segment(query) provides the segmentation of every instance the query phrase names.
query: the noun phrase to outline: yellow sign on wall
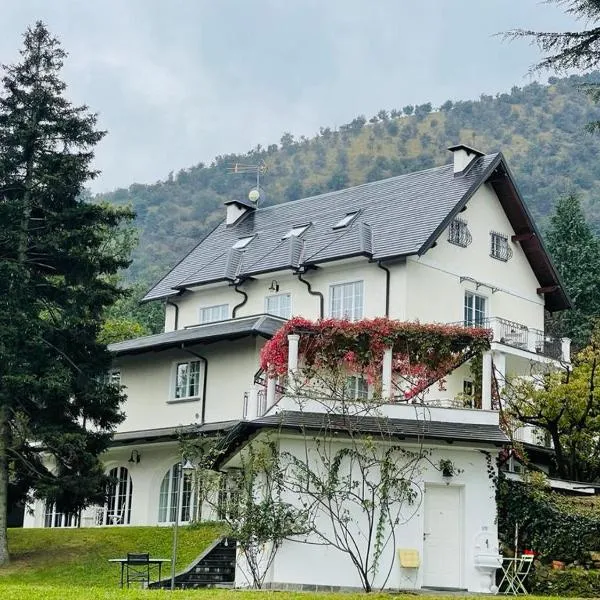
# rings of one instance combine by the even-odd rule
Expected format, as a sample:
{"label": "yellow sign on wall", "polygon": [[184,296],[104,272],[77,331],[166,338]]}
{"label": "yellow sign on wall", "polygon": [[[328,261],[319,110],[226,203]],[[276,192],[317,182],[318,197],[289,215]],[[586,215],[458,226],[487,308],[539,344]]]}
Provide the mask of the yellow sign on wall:
{"label": "yellow sign on wall", "polygon": [[418,550],[414,549],[398,549],[398,555],[401,567],[406,568],[418,568],[420,565],[420,556]]}

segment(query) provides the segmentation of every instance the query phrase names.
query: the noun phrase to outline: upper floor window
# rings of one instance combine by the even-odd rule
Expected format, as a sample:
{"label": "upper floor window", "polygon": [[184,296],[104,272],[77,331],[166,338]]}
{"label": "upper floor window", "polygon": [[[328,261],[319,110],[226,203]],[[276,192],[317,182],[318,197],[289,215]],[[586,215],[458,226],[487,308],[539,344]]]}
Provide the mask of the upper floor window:
{"label": "upper floor window", "polygon": [[358,211],[354,211],[346,214],[346,215],[331,228],[335,229],[339,229],[344,228],[351,224],[354,220],[358,214]]}
{"label": "upper floor window", "polygon": [[471,292],[465,292],[464,307],[464,325],[472,327],[482,327],[485,325],[486,315],[486,298]]}
{"label": "upper floor window", "polygon": [[229,304],[222,304],[221,305],[217,305],[205,307],[201,308],[199,312],[199,320],[200,324],[204,324],[229,319]]}
{"label": "upper floor window", "polygon": [[361,376],[351,376],[347,378],[346,385],[346,393],[348,398],[354,400],[364,400],[368,399],[368,384],[365,378]]}
{"label": "upper floor window", "polygon": [[298,237],[302,235],[308,228],[310,224],[304,224],[306,225],[296,226],[289,230],[283,237],[283,239],[289,238],[292,237]]}
{"label": "upper floor window", "polygon": [[253,240],[255,236],[250,236],[248,237],[240,238],[233,244],[232,249],[239,249],[239,250],[243,249]]}
{"label": "upper floor window", "polygon": [[334,285],[330,286],[330,318],[346,319],[354,321],[362,319],[363,315],[364,294],[363,293],[363,281],[354,282]]}
{"label": "upper floor window", "polygon": [[176,364],[174,397],[175,399],[196,398],[200,396],[201,365],[201,361],[197,360],[193,360],[185,362],[180,362]]}
{"label": "upper floor window", "polygon": [[467,222],[461,219],[455,218],[457,219],[452,220],[449,226],[448,233],[448,242],[462,247],[466,247],[472,242],[472,238],[467,225]]}
{"label": "upper floor window", "polygon": [[512,251],[509,245],[508,236],[494,232],[490,232],[490,257],[507,262],[512,256]]}
{"label": "upper floor window", "polygon": [[291,294],[278,294],[265,297],[265,312],[269,314],[288,319],[291,317]]}

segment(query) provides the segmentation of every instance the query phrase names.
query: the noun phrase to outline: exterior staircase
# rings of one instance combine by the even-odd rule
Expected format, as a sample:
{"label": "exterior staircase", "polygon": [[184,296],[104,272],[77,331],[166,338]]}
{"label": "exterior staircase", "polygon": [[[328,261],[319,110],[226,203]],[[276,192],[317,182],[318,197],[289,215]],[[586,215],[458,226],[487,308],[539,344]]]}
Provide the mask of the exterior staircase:
{"label": "exterior staircase", "polygon": [[[232,587],[235,580],[236,550],[236,539],[223,537],[215,542],[182,572],[175,575],[175,587],[179,589],[187,589],[221,587]],[[164,579],[150,584],[149,587],[155,589],[159,588],[166,589],[170,588],[171,578]]]}

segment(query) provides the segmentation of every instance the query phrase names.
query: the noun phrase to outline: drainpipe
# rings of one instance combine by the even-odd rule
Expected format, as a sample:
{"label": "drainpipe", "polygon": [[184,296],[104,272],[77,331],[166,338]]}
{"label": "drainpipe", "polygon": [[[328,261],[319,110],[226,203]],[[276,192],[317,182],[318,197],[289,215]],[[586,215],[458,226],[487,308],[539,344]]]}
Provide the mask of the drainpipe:
{"label": "drainpipe", "polygon": [[313,296],[319,297],[319,318],[322,319],[324,318],[324,298],[322,293],[317,291],[313,291],[310,282],[302,278],[302,273],[298,272],[297,275],[300,282],[304,283],[307,287],[308,293]]}
{"label": "drainpipe", "polygon": [[389,319],[390,297],[390,280],[391,274],[389,268],[385,267],[381,261],[377,261],[377,266],[381,269],[385,271],[386,275],[386,280],[385,303],[385,317]]}
{"label": "drainpipe", "polygon": [[242,307],[247,303],[248,299],[248,294],[244,291],[238,288],[244,281],[234,284],[234,291],[243,296],[243,300],[240,303],[233,307],[232,312],[232,318],[235,320],[238,309]]}
{"label": "drainpipe", "polygon": [[204,365],[204,372],[203,387],[202,398],[201,421],[202,426],[205,422],[205,417],[206,395],[207,386],[208,370],[208,361],[204,356],[200,355],[194,351],[189,349],[185,347],[185,344],[181,343],[181,350],[190,354],[203,361]]}
{"label": "drainpipe", "polygon": [[178,304],[171,302],[168,298],[165,303],[165,306],[169,305],[174,307],[175,309],[174,326],[174,330],[177,330],[178,328],[179,312],[179,308]]}

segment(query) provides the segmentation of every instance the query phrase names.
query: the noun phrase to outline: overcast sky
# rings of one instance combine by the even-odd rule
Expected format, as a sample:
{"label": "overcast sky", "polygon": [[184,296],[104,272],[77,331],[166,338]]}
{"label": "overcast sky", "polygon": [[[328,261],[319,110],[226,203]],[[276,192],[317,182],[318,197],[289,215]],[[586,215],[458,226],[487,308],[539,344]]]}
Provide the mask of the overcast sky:
{"label": "overcast sky", "polygon": [[283,132],[311,136],[322,126],[336,126],[351,121],[355,116],[430,101],[437,107],[447,99],[472,99],[529,83],[528,69],[540,54],[525,42],[505,42],[493,34],[517,27],[560,31],[577,27],[558,7],[533,0],[276,0],[0,0],[0,63],[14,62],[26,26],[41,18],[70,53],[64,72],[72,101],[87,104],[100,115],[100,126],[110,132],[97,149],[97,167],[104,171],[93,187],[97,192],[166,178],[169,172],[211,160],[217,154],[245,151],[257,145],[278,142]]}

